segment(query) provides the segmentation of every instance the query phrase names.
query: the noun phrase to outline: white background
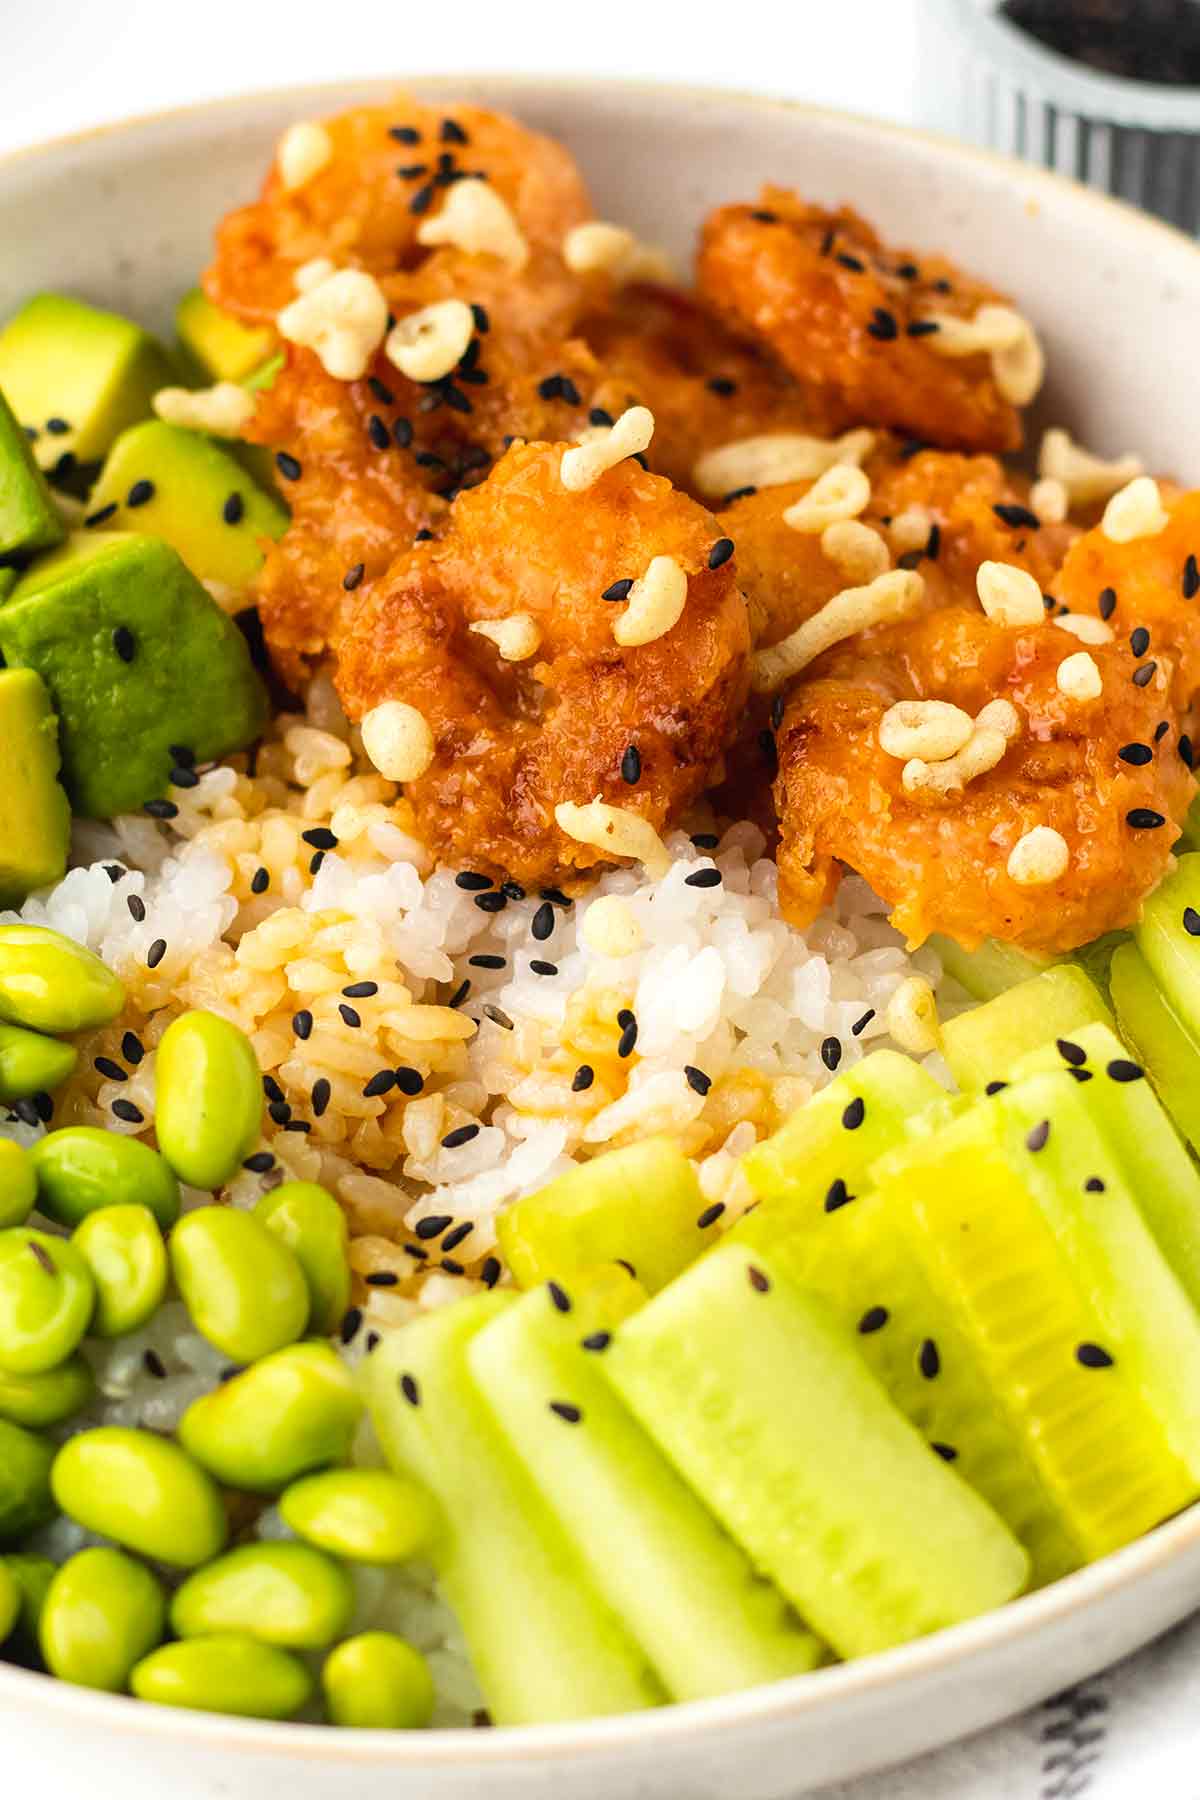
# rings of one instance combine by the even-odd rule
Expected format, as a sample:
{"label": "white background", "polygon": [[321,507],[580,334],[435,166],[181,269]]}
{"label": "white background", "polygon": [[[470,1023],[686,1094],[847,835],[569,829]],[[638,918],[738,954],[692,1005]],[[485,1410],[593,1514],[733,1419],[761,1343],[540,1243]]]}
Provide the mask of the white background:
{"label": "white background", "polygon": [[511,72],[605,74],[715,84],[810,100],[910,122],[919,117],[915,24],[923,0],[698,0],[688,5],[652,0],[374,0],[61,0],[0,0],[0,151],[132,113],[158,110],[185,101],[307,80],[396,73]]}

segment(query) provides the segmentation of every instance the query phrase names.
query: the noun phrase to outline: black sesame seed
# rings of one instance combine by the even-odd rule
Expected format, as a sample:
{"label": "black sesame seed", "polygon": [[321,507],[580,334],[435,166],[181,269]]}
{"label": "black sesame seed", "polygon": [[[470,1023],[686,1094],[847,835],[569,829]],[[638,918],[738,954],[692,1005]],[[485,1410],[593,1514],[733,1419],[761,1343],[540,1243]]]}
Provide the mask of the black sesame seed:
{"label": "black sesame seed", "polygon": [[541,959],[531,959],[530,966],[531,972],[540,977],[555,976],[559,973],[558,965]]}
{"label": "black sesame seed", "polygon": [[1185,599],[1192,599],[1200,589],[1200,572],[1195,555],[1189,554],[1185,561],[1182,578],[1182,592]]}
{"label": "black sesame seed", "polygon": [[638,1029],[636,1018],[624,1010],[618,1016],[618,1022],[622,1027],[617,1049],[618,1056],[623,1059],[628,1058],[632,1053],[637,1041]]}
{"label": "black sesame seed", "polygon": [[435,190],[432,183],[427,182],[413,192],[408,204],[408,208],[411,213],[418,216],[427,211],[432,201]]}
{"label": "black sesame seed", "polygon": [[1071,1067],[1067,1071],[1074,1080],[1079,1084],[1083,1084],[1093,1079],[1093,1072],[1085,1068],[1075,1067]]}
{"label": "black sesame seed", "polygon": [[573,1092],[582,1092],[590,1088],[594,1080],[594,1071],[590,1065],[582,1064],[576,1070],[572,1079],[571,1088]]}
{"label": "black sesame seed", "polygon": [[155,492],[155,487],[153,482],[147,479],[141,479],[133,484],[127,495],[125,504],[129,508],[135,508],[145,505],[153,499]]}
{"label": "black sesame seed", "polygon": [[601,1352],[607,1348],[611,1342],[611,1333],[606,1330],[597,1330],[580,1339],[581,1347],[592,1352]]}
{"label": "black sesame seed", "polygon": [[292,1027],[295,1035],[303,1041],[310,1037],[313,1029],[313,1013],[307,1009],[303,1009],[294,1014],[292,1020]]}
{"label": "black sesame seed", "polygon": [[865,264],[857,258],[847,253],[839,253],[835,259],[838,263],[852,272],[864,272]]}
{"label": "black sesame seed", "polygon": [[166,940],[160,937],[153,941],[146,954],[146,965],[148,969],[154,969],[161,963],[166,953],[167,947]]}
{"label": "black sesame seed", "polygon": [[1049,1119],[1044,1119],[1031,1128],[1026,1136],[1026,1146],[1029,1151],[1035,1153],[1041,1151],[1049,1139],[1051,1127]]}
{"label": "black sesame seed", "polygon": [[894,341],[898,335],[898,327],[895,317],[888,309],[881,307],[874,307],[871,321],[866,328],[867,335],[879,341]]}
{"label": "black sesame seed", "polygon": [[550,1411],[567,1423],[574,1424],[581,1422],[583,1414],[580,1408],[573,1403],[561,1401],[550,1401],[548,1405]]}
{"label": "black sesame seed", "polygon": [[636,785],[641,777],[642,769],[640,753],[636,745],[631,744],[626,747],[621,759],[620,770],[622,779],[629,785]]}
{"label": "black sesame seed", "polygon": [[1182,922],[1186,933],[1194,937],[1200,937],[1200,912],[1188,905],[1183,911]]}
{"label": "black sesame seed", "polygon": [[875,1016],[875,1009],[871,1008],[858,1018],[851,1026],[851,1034],[856,1037],[860,1036]]}
{"label": "black sesame seed", "polygon": [[520,883],[508,877],[501,884],[501,890],[509,900],[518,901],[526,899],[526,890]]}
{"label": "black sesame seed", "polygon": [[1087,1059],[1086,1051],[1078,1044],[1065,1038],[1057,1038],[1056,1047],[1059,1053],[1066,1062],[1074,1066],[1083,1065]]}
{"label": "black sesame seed", "polygon": [[152,1348],[147,1348],[143,1353],[143,1365],[149,1374],[156,1379],[165,1379],[167,1375],[167,1369],[158,1353]]}
{"label": "black sesame seed", "polygon": [[244,516],[245,507],[244,498],[240,492],[235,491],[230,493],[223,504],[222,513],[223,522],[231,526],[236,526],[241,522]]}
{"label": "black sesame seed", "polygon": [[469,978],[465,978],[459,985],[449,999],[448,1004],[450,1008],[455,1009],[461,1005],[469,995],[471,987],[471,982]]}
{"label": "black sesame seed", "polygon": [[594,427],[611,427],[614,423],[614,416],[605,409],[600,407],[592,407],[589,412],[589,424]]}
{"label": "black sesame seed", "polygon": [[152,817],[163,820],[169,820],[175,818],[178,814],[178,807],[168,799],[152,799],[145,802],[143,810]]}
{"label": "black sesame seed", "polygon": [[453,1222],[452,1215],[434,1214],[419,1220],[414,1228],[415,1235],[420,1239],[426,1241],[441,1235]]}
{"label": "black sesame seed", "polygon": [[463,1146],[471,1141],[479,1134],[480,1128],[478,1124],[472,1123],[455,1129],[444,1136],[441,1141],[441,1146],[446,1149],[455,1149]]}
{"label": "black sesame seed", "polygon": [[1111,1079],[1121,1084],[1129,1083],[1143,1078],[1144,1072],[1141,1066],[1130,1060],[1122,1058],[1117,1058],[1110,1061],[1106,1067],[1106,1072]]}
{"label": "black sesame seed", "polygon": [[394,126],[388,128],[388,135],[395,141],[408,144],[414,144],[420,142],[421,134],[419,130],[410,126]]}
{"label": "black sesame seed", "polygon": [[395,1271],[387,1270],[378,1270],[365,1275],[365,1285],[381,1288],[386,1288],[398,1285],[399,1277]]}
{"label": "black sesame seed", "polygon": [[103,865],[106,873],[111,883],[115,884],[120,881],[125,872],[121,865],[113,863]]}
{"label": "black sesame seed", "polygon": [[710,570],[715,570],[721,567],[733,556],[735,547],[733,540],[724,536],[715,543],[709,553],[708,566]]}
{"label": "black sesame seed", "polygon": [[842,1058],[842,1046],[840,1040],[833,1036],[827,1036],[822,1042],[820,1049],[821,1060],[830,1072],[836,1071]]}
{"label": "black sesame seed", "polygon": [[242,1166],[247,1170],[254,1173],[265,1173],[274,1166],[275,1158],[270,1151],[259,1151],[244,1159]]}
{"label": "black sesame seed", "polygon": [[278,1125],[283,1126],[287,1124],[291,1117],[291,1107],[284,1101],[272,1101],[268,1107],[268,1113],[273,1122]]}
{"label": "black sesame seed", "polygon": [[132,662],[136,654],[136,640],[131,630],[126,625],[119,625],[112,631],[112,642],[114,650],[120,659],[127,664]]}
{"label": "black sesame seed", "polygon": [[1110,619],[1115,609],[1117,602],[1116,590],[1110,586],[1103,589],[1098,598],[1098,608],[1099,616],[1104,620]]}
{"label": "black sesame seed", "polygon": [[463,145],[469,144],[470,139],[464,128],[451,118],[447,117],[441,121],[440,136],[442,142]]}
{"label": "black sesame seed", "polygon": [[346,1026],[353,1029],[361,1027],[361,1017],[356,1009],[343,1002],[339,1002],[338,1009],[340,1015]]}
{"label": "black sesame seed", "polygon": [[45,420],[45,430],[52,435],[67,435],[71,429],[69,422],[58,415]]}
{"label": "black sesame seed", "polygon": [[737,382],[729,377],[717,376],[708,379],[706,385],[709,391],[719,396],[726,397],[737,391]]}
{"label": "black sesame seed", "polygon": [[751,1286],[756,1292],[765,1293],[770,1290],[770,1281],[766,1274],[755,1265],[749,1265],[747,1269],[747,1275]]}
{"label": "black sesame seed", "polygon": [[717,1201],[705,1208],[697,1217],[696,1224],[699,1229],[706,1229],[717,1221],[724,1213],[726,1209],[725,1203]]}
{"label": "black sesame seed", "polygon": [[771,224],[778,222],[778,216],[775,212],[765,209],[760,208],[751,210],[751,218],[759,222]]}
{"label": "black sesame seed", "polygon": [[395,401],[393,393],[377,376],[371,375],[368,379],[368,386],[375,398],[379,400],[382,405],[389,406]]}
{"label": "black sesame seed", "polygon": [[927,319],[917,319],[909,322],[906,328],[907,335],[912,338],[918,338],[935,334],[941,329],[937,320]]}
{"label": "black sesame seed", "polygon": [[702,849],[715,849],[719,841],[718,835],[714,833],[699,833],[693,835],[690,840],[695,847]]}
{"label": "black sesame seed", "polygon": [[1191,737],[1186,733],[1181,733],[1177,745],[1178,755],[1188,769],[1193,769],[1195,765],[1195,753]]}
{"label": "black sesame seed", "polygon": [[1113,1366],[1115,1358],[1099,1344],[1084,1342],[1076,1346],[1075,1355],[1078,1364],[1089,1369],[1101,1369]]}
{"label": "black sesame seed", "polygon": [[275,456],[275,462],[280,474],[290,481],[299,480],[302,474],[302,466],[296,457],[284,451],[278,451]]}
{"label": "black sesame seed", "polygon": [[490,891],[475,894],[474,903],[480,910],[486,913],[498,913],[506,908],[508,903],[507,896],[501,891]]}
{"label": "black sesame seed", "polygon": [[723,496],[722,505],[728,505],[744,498],[751,497],[757,493],[757,485],[750,484],[728,492]]}
{"label": "black sesame seed", "polygon": [[684,1070],[685,1077],[689,1085],[698,1095],[706,1096],[712,1085],[711,1077],[698,1068],[692,1065],[685,1065]]}
{"label": "black sesame seed", "polygon": [[283,1124],[282,1129],[288,1132],[306,1134],[310,1132],[312,1128],[308,1121],[290,1119]]}
{"label": "black sesame seed", "polygon": [[144,1114],[135,1104],[123,1098],[117,1098],[112,1102],[111,1109],[115,1116],[128,1123],[139,1124],[144,1123]]}
{"label": "black sesame seed", "polygon": [[865,1100],[860,1096],[856,1096],[851,1100],[842,1113],[842,1123],[846,1130],[856,1130],[861,1126],[865,1117]]}
{"label": "black sesame seed", "polygon": [[1004,523],[1014,529],[1024,529],[1035,530],[1039,528],[1040,522],[1036,514],[1027,507],[1012,503],[996,503],[992,509],[996,516]]}
{"label": "black sesame seed", "polygon": [[721,872],[715,868],[698,870],[684,878],[687,886],[700,889],[710,889],[722,884],[722,877]]}
{"label": "black sesame seed", "polygon": [[931,1441],[930,1448],[943,1460],[949,1463],[955,1461],[958,1456],[957,1450],[951,1445],[937,1441]]}
{"label": "black sesame seed", "polygon": [[341,990],[345,998],[366,998],[375,996],[378,992],[378,984],[370,980],[365,980],[348,985]]}
{"label": "black sesame seed", "polygon": [[106,1056],[101,1055],[94,1058],[94,1068],[108,1079],[119,1082],[124,1082],[129,1079],[128,1072],[118,1063]]}
{"label": "black sesame seed", "polygon": [[1091,1177],[1084,1183],[1084,1191],[1091,1193],[1100,1193],[1106,1191],[1106,1185],[1102,1178],[1096,1177]]}
{"label": "black sesame seed", "polygon": [[461,890],[472,891],[491,889],[494,885],[492,879],[481,872],[470,870],[462,870],[455,876],[455,883]]}
{"label": "black sesame seed", "polygon": [[261,865],[255,872],[250,883],[251,892],[256,895],[260,895],[267,890],[270,884],[270,875],[268,870]]}
{"label": "black sesame seed", "polygon": [[602,593],[601,598],[607,601],[617,602],[626,600],[634,584],[632,578],[623,578],[614,582]]}
{"label": "black sesame seed", "polygon": [[379,1097],[389,1092],[395,1085],[395,1073],[390,1067],[380,1070],[372,1076],[362,1089],[363,1097],[372,1098]]}
{"label": "black sesame seed", "polygon": [[448,1232],[443,1239],[441,1247],[444,1252],[450,1252],[459,1246],[470,1235],[474,1228],[472,1222],[468,1220],[461,1223]]}
{"label": "black sesame seed", "polygon": [[498,1259],[493,1256],[488,1256],[482,1265],[480,1271],[480,1278],[489,1289],[494,1287],[499,1278],[501,1271],[501,1266]]}
{"label": "black sesame seed", "polygon": [[39,1114],[31,1098],[21,1097],[12,1103],[11,1114],[25,1124],[35,1127],[39,1122]]}
{"label": "black sesame seed", "polygon": [[553,933],[556,921],[553,905],[545,900],[539,906],[533,916],[530,928],[532,937],[539,942],[544,941]]}
{"label": "black sesame seed", "polygon": [[180,766],[173,766],[170,772],[170,780],[173,786],[185,789],[192,789],[198,786],[200,777],[194,769]]}
{"label": "black sesame seed", "polygon": [[1143,626],[1138,626],[1130,634],[1129,642],[1131,651],[1135,656],[1140,657],[1144,655],[1150,646],[1150,632]]}
{"label": "black sesame seed", "polygon": [[86,527],[93,528],[105,523],[114,516],[118,509],[117,502],[111,502],[86,516],[84,522]]}
{"label": "black sesame seed", "polygon": [[502,956],[483,953],[472,955],[468,960],[470,966],[491,970],[498,970],[506,967],[506,959]]}
{"label": "black sesame seed", "polygon": [[140,1064],[144,1056],[144,1048],[140,1039],[132,1030],[128,1030],[123,1033],[121,1044],[121,1051],[126,1060],[135,1067]]}
{"label": "black sesame seed", "polygon": [[1153,757],[1153,751],[1150,746],[1137,742],[1133,742],[1121,747],[1118,752],[1118,758],[1131,766],[1143,766],[1149,763]]}
{"label": "black sesame seed", "polygon": [[557,1282],[551,1280],[546,1284],[549,1296],[556,1310],[561,1313],[565,1314],[571,1311],[572,1304],[569,1297],[563,1289]]}
{"label": "black sesame seed", "polygon": [[885,1307],[877,1305],[867,1309],[860,1318],[857,1325],[857,1331],[863,1335],[869,1335],[883,1328],[887,1323],[890,1315]]}
{"label": "black sesame seed", "polygon": [[937,1377],[941,1369],[940,1355],[935,1340],[928,1338],[921,1343],[918,1353],[918,1369],[923,1378],[931,1380]]}
{"label": "black sesame seed", "polygon": [[429,165],[425,162],[398,165],[395,172],[398,178],[405,180],[411,180],[418,179],[428,173]]}
{"label": "black sesame seed", "polygon": [[1151,661],[1142,665],[1133,673],[1132,680],[1134,684],[1140,688],[1147,686],[1153,678],[1157,668],[1157,662]]}
{"label": "black sesame seed", "polygon": [[393,422],[392,431],[393,439],[399,449],[407,449],[411,444],[413,436],[413,428],[410,420],[405,417],[398,417]]}
{"label": "black sesame seed", "polygon": [[301,832],[302,839],[312,847],[329,850],[337,848],[339,841],[336,835],[328,827],[313,827]]}
{"label": "black sesame seed", "polygon": [[410,1066],[402,1065],[396,1068],[396,1083],[401,1092],[410,1098],[420,1094],[424,1086],[424,1078],[417,1069]]}
{"label": "black sesame seed", "polygon": [[331,1085],[328,1079],[320,1076],[314,1083],[311,1092],[311,1104],[314,1116],[318,1118],[322,1117],[329,1104],[331,1096]]}
{"label": "black sesame seed", "polygon": [[481,334],[486,334],[490,328],[490,320],[486,308],[480,303],[470,303],[476,330]]}
{"label": "black sesame seed", "polygon": [[392,441],[387,425],[378,414],[371,414],[368,419],[367,426],[367,433],[373,447],[381,451],[389,449]]}
{"label": "black sesame seed", "polygon": [[1126,813],[1126,821],[1131,828],[1139,830],[1148,830],[1160,828],[1166,823],[1165,815],[1153,809],[1140,807],[1131,809]]}
{"label": "black sesame seed", "polygon": [[420,1406],[420,1392],[418,1383],[415,1377],[408,1373],[404,1373],[400,1378],[400,1389],[406,1401],[414,1408]]}
{"label": "black sesame seed", "polygon": [[132,894],[127,897],[126,903],[129,913],[136,922],[143,922],[146,916],[146,908],[144,902],[138,894]]}
{"label": "black sesame seed", "polygon": [[489,1002],[481,1004],[481,1011],[486,1018],[500,1027],[507,1030],[515,1029],[513,1019],[497,1005]]}
{"label": "black sesame seed", "polygon": [[825,1196],[823,1205],[825,1213],[831,1213],[850,1203],[857,1197],[848,1191],[844,1179],[837,1177],[830,1185]]}

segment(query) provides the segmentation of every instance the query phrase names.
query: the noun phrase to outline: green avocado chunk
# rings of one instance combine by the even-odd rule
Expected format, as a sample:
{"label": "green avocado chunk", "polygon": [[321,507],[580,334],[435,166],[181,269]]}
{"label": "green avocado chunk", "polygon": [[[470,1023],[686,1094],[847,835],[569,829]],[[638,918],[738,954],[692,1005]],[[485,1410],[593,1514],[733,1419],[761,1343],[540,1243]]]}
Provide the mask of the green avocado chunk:
{"label": "green avocado chunk", "polygon": [[[61,544],[65,534],[63,522],[45,481],[34,460],[29,438],[14,416],[2,392],[0,392],[0,557],[34,552]],[[0,581],[0,598],[5,589]]]}
{"label": "green avocado chunk", "polygon": [[32,297],[0,331],[0,384],[19,423],[37,433],[32,445],[39,468],[57,471],[65,457],[78,464],[99,461],[123,429],[150,413],[153,393],[175,379],[165,352],[147,332],[129,320],[63,295],[48,293]]}
{"label": "green avocado chunk", "polygon": [[263,564],[262,540],[279,537],[288,525],[288,512],[253,481],[236,457],[204,435],[155,419],[131,427],[115,442],[88,503],[92,514],[107,513],[105,523],[115,530],[135,530],[161,537],[173,546],[197,577],[241,589],[250,583]]}
{"label": "green avocado chunk", "polygon": [[242,636],[168,544],[156,538],[119,533],[90,535],[32,565],[0,612],[0,650],[9,664],[35,668],[46,683],[60,719],[63,780],[75,812],[100,819],[135,810],[165,793],[176,758],[170,746],[186,745],[202,763],[247,745],[261,732],[267,699]]}
{"label": "green avocado chunk", "polygon": [[0,670],[0,742],[3,746],[3,780],[0,784],[0,907],[18,906],[32,890],[60,879],[66,870],[71,814],[65,794],[57,779],[59,767],[58,724],[42,679],[30,668]]}
{"label": "green avocado chunk", "polygon": [[251,327],[216,306],[198,286],[185,294],[176,308],[175,323],[180,347],[189,372],[194,371],[204,383],[225,381],[243,382],[253,375],[271,355],[275,340],[275,334],[267,327]]}

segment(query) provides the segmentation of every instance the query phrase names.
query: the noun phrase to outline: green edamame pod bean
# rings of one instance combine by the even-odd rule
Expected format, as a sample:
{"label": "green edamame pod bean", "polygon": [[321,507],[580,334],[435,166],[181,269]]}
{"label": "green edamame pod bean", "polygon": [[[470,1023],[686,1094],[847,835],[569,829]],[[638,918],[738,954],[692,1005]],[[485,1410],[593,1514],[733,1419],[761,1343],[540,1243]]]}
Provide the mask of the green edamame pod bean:
{"label": "green edamame pod bean", "polygon": [[229,1530],[220,1491],[208,1475],[176,1444],[149,1431],[108,1425],[73,1436],[62,1446],[52,1464],[51,1487],[59,1508],[82,1526],[153,1560],[188,1569],[210,1560],[224,1548]]}
{"label": "green edamame pod bean", "polygon": [[336,1726],[369,1729],[414,1729],[429,1725],[434,1705],[434,1686],[427,1662],[420,1652],[396,1635],[383,1631],[360,1634],[339,1644],[325,1660],[321,1678],[329,1721]]}
{"label": "green edamame pod bean", "polygon": [[304,1478],[290,1486],[280,1500],[280,1512],[286,1524],[300,1537],[331,1553],[352,1560],[376,1564],[400,1563],[427,1547],[437,1529],[437,1511],[432,1497],[417,1483],[382,1469],[333,1469]]}
{"label": "green edamame pod bean", "polygon": [[312,1680],[302,1662],[287,1652],[240,1634],[222,1634],[163,1645],[134,1667],[129,1681],[134,1696],[151,1703],[237,1716],[284,1720],[295,1715],[311,1696]]}
{"label": "green edamame pod bean", "polygon": [[95,1380],[90,1364],[78,1353],[57,1367],[37,1374],[19,1375],[0,1371],[0,1417],[29,1428],[38,1429],[60,1423],[82,1410],[91,1400],[95,1391]]}
{"label": "green edamame pod bean", "polygon": [[177,1427],[180,1444],[224,1484],[250,1492],[276,1494],[300,1475],[346,1460],[363,1408],[348,1368],[328,1345],[310,1342],[291,1346],[265,1358],[190,1405]]}
{"label": "green edamame pod bean", "polygon": [[346,1569],[329,1557],[303,1543],[265,1542],[237,1547],[187,1578],[171,1602],[170,1617],[173,1632],[182,1639],[236,1631],[284,1649],[322,1649],[343,1634],[354,1610],[354,1588]]}
{"label": "green edamame pod bean", "polygon": [[324,1188],[313,1182],[287,1182],[262,1197],[255,1209],[256,1216],[293,1251],[302,1268],[310,1294],[309,1330],[327,1337],[336,1330],[349,1305],[351,1286],[346,1215],[334,1197]]}
{"label": "green edamame pod bean", "polygon": [[77,942],[50,928],[28,924],[0,925],[0,1019],[46,1033],[69,1033],[106,1024],[119,1015],[126,997],[123,985],[98,957]]}
{"label": "green edamame pod bean", "polygon": [[18,1622],[21,1609],[21,1593],[15,1578],[1,1560],[0,1563],[0,1645],[2,1645],[13,1632]]}
{"label": "green edamame pod bean", "polygon": [[41,1092],[54,1092],[72,1073],[77,1061],[77,1052],[74,1046],[15,1025],[0,1024],[0,1102],[8,1103]]}
{"label": "green edamame pod bean", "polygon": [[6,1420],[0,1420],[0,1544],[15,1542],[51,1519],[56,1511],[51,1488],[51,1471],[55,1456],[54,1447],[47,1440]]}
{"label": "green edamame pod bean", "polygon": [[97,1546],[72,1556],[57,1572],[46,1595],[39,1628],[39,1644],[48,1671],[63,1681],[107,1692],[124,1691],[133,1667],[163,1640],[167,1601],[160,1583],[145,1566],[119,1550]]}
{"label": "green edamame pod bean", "polygon": [[0,1138],[0,1228],[6,1228],[24,1223],[33,1209],[36,1198],[36,1183],[33,1165],[28,1153],[12,1140]]}
{"label": "green edamame pod bean", "polygon": [[174,1020],[161,1038],[156,1059],[156,1129],[160,1149],[182,1180],[199,1188],[218,1188],[234,1174],[259,1137],[264,1103],[261,1076],[250,1039],[228,1020],[208,1011],[191,1011]]}
{"label": "green edamame pod bean", "polygon": [[15,1552],[4,1556],[0,1561],[17,1587],[19,1600],[19,1613],[14,1636],[16,1646],[23,1652],[34,1652],[37,1647],[38,1632],[46,1594],[57,1571],[54,1563],[47,1557],[30,1553]]}
{"label": "green edamame pod bean", "polygon": [[137,1204],[149,1208],[165,1232],[177,1221],[180,1209],[179,1181],[162,1156],[140,1140],[91,1126],[69,1126],[49,1133],[35,1144],[30,1153],[37,1184],[38,1210],[70,1229],[79,1224],[89,1213],[111,1205]]}
{"label": "green edamame pod bean", "polygon": [[157,1220],[147,1207],[136,1205],[116,1205],[89,1214],[73,1234],[72,1241],[91,1272],[96,1289],[96,1304],[90,1330],[101,1337],[111,1338],[129,1334],[147,1322],[163,1303],[168,1283],[167,1252]]}
{"label": "green edamame pod bean", "polygon": [[286,1245],[255,1216],[230,1206],[199,1207],[182,1218],[170,1237],[171,1270],[197,1330],[233,1361],[248,1364],[297,1340],[306,1328],[309,1309],[308,1289],[299,1262]]}
{"label": "green edamame pod bean", "polygon": [[74,1351],[88,1327],[96,1297],[91,1275],[79,1253],[68,1241],[23,1226],[0,1231],[0,1371],[18,1374],[39,1373],[59,1365]]}

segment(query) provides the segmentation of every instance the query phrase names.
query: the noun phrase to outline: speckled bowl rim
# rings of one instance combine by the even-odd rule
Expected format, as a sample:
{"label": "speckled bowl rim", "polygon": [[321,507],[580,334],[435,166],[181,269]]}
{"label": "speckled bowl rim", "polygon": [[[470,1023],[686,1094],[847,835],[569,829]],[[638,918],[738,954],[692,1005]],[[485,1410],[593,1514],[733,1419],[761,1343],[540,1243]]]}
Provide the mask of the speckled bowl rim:
{"label": "speckled bowl rim", "polygon": [[[884,1689],[918,1688],[937,1673],[1022,1640],[1034,1647],[1040,1634],[1076,1611],[1139,1583],[1200,1542],[1199,1502],[1129,1546],[1045,1588],[962,1624],[890,1651],[720,1697],[606,1718],[527,1726],[443,1729],[418,1732],[335,1730],[323,1725],[266,1722],[153,1706],[72,1686],[38,1673],[0,1664],[0,1706],[79,1722],[114,1733],[234,1754],[241,1752],[358,1768],[410,1771],[568,1761],[634,1749],[653,1753],[681,1740],[785,1721]],[[1137,230],[1150,240],[1147,247],[1200,258],[1200,246],[1173,227],[1060,175],[931,133],[793,100],[730,89],[608,78],[458,71],[454,74],[356,78],[262,89],[102,124],[0,154],[0,183],[17,163],[173,120],[200,120],[255,103],[295,98],[298,117],[310,116],[341,102],[348,90],[448,94],[459,84],[485,83],[496,91],[496,105],[505,106],[504,89],[642,95],[649,104],[665,91],[704,104],[740,104],[751,110],[792,115],[892,141],[900,155],[907,144],[936,149],[954,161],[1012,173],[1034,197],[1039,190],[1106,213],[1122,237]]]}

